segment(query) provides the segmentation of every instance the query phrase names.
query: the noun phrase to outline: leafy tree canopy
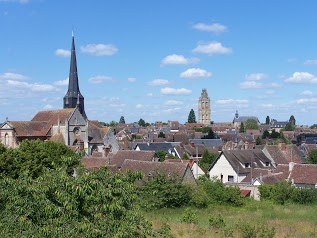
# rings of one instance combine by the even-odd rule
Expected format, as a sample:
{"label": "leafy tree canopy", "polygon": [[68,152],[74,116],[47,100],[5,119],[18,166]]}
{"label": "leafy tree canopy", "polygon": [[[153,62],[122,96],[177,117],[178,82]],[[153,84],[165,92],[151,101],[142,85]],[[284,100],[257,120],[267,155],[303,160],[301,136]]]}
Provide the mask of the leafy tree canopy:
{"label": "leafy tree canopy", "polygon": [[138,125],[144,127],[146,126],[146,123],[145,122],[141,117],[139,121],[138,120]]}
{"label": "leafy tree canopy", "polygon": [[119,122],[121,124],[125,124],[125,120],[124,116],[121,116]]}
{"label": "leafy tree canopy", "polygon": [[296,121],[294,116],[292,115],[291,115],[289,120],[290,124],[291,122],[294,127],[296,125]]}
{"label": "leafy tree canopy", "polygon": [[207,150],[205,150],[199,163],[199,164],[205,171],[209,171],[208,170],[211,165],[216,159],[218,157],[218,153],[211,153]]}
{"label": "leafy tree canopy", "polygon": [[293,122],[289,122],[285,127],[284,130],[287,131],[294,131],[295,130],[295,126],[294,126]]}
{"label": "leafy tree canopy", "polygon": [[211,127],[209,127],[208,134],[202,137],[202,139],[215,139],[216,137],[216,135],[213,131]]}
{"label": "leafy tree canopy", "polygon": [[258,128],[258,124],[256,120],[252,119],[248,119],[245,123],[245,130],[257,130]]}
{"label": "leafy tree canopy", "polygon": [[266,123],[264,124],[268,124],[266,125],[270,124],[270,117],[268,115],[266,118]]}
{"label": "leafy tree canopy", "polygon": [[245,127],[243,122],[241,122],[239,132],[241,133],[245,133]]}
{"label": "leafy tree canopy", "polygon": [[4,150],[0,148],[0,174],[4,174],[13,178],[17,178],[26,175],[32,178],[37,178],[47,170],[55,170],[62,167],[66,167],[68,172],[72,173],[74,168],[79,165],[79,159],[80,155],[69,149],[66,145],[49,141],[44,142],[39,140],[25,140],[21,142],[19,147],[14,149],[10,148],[11,149]]}
{"label": "leafy tree canopy", "polygon": [[310,150],[307,158],[308,163],[315,164],[317,164],[317,149],[312,149],[314,150]]}
{"label": "leafy tree canopy", "polygon": [[193,109],[191,109],[188,116],[188,123],[196,123],[196,118],[195,113]]}

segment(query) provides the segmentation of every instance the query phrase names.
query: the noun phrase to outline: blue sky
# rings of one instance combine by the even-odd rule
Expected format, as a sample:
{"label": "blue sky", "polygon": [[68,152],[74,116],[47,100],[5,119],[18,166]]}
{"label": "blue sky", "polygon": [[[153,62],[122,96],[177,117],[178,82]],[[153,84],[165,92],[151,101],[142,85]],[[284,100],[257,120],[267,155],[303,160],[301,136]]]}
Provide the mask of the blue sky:
{"label": "blue sky", "polygon": [[311,125],[317,122],[317,30],[317,1],[283,1],[269,0],[265,1],[193,0],[137,0],[56,1],[40,0],[0,0],[0,20],[1,24],[0,51],[0,121],[8,120],[29,120],[40,110],[62,109],[62,99],[66,93],[70,59],[71,37],[73,29],[75,37],[80,88],[85,100],[85,107],[88,118],[106,122],[119,121],[120,116],[124,116],[127,123],[137,121],[141,118],[148,122],[175,120],[186,123],[190,108],[194,109],[198,118],[197,102],[202,89],[206,88],[211,100],[211,119],[216,122],[231,122],[237,109],[243,116],[256,116],[264,123],[267,115],[278,120],[288,120],[293,113],[298,124]]}

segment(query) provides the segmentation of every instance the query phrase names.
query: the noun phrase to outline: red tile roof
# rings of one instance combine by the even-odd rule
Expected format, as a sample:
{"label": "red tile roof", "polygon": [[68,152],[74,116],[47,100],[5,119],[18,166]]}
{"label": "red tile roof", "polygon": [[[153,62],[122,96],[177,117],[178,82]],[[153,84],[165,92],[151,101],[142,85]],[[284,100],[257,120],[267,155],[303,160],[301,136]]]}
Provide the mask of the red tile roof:
{"label": "red tile roof", "polygon": [[46,122],[42,122],[41,120],[40,122],[34,121],[36,122],[30,121],[11,121],[7,122],[10,126],[14,128],[17,136],[26,136],[30,137],[34,136],[39,137],[48,136],[49,128],[50,128],[47,124]]}
{"label": "red tile roof", "polygon": [[294,181],[295,184],[317,184],[317,165],[315,164],[294,164],[294,166],[291,172],[290,179]]}

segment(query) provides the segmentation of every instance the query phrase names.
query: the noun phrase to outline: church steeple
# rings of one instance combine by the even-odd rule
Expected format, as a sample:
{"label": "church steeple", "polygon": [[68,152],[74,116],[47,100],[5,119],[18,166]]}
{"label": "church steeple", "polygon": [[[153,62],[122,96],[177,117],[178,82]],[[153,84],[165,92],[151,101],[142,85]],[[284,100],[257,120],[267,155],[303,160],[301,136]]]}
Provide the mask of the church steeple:
{"label": "church steeple", "polygon": [[76,53],[75,48],[74,35],[72,32],[72,36],[71,57],[70,64],[69,81],[68,90],[64,98],[64,108],[74,108],[78,107],[81,113],[86,116],[85,114],[84,107],[84,98],[80,92],[79,87],[78,77],[77,68]]}

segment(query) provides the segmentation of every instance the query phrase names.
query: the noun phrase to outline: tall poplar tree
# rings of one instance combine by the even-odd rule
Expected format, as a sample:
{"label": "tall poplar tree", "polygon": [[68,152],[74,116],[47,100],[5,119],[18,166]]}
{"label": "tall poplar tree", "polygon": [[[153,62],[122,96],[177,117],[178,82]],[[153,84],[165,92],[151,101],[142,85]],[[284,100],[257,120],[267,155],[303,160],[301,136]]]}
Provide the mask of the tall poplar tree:
{"label": "tall poplar tree", "polygon": [[189,114],[188,117],[188,123],[196,123],[196,118],[195,113],[193,109],[191,109]]}

